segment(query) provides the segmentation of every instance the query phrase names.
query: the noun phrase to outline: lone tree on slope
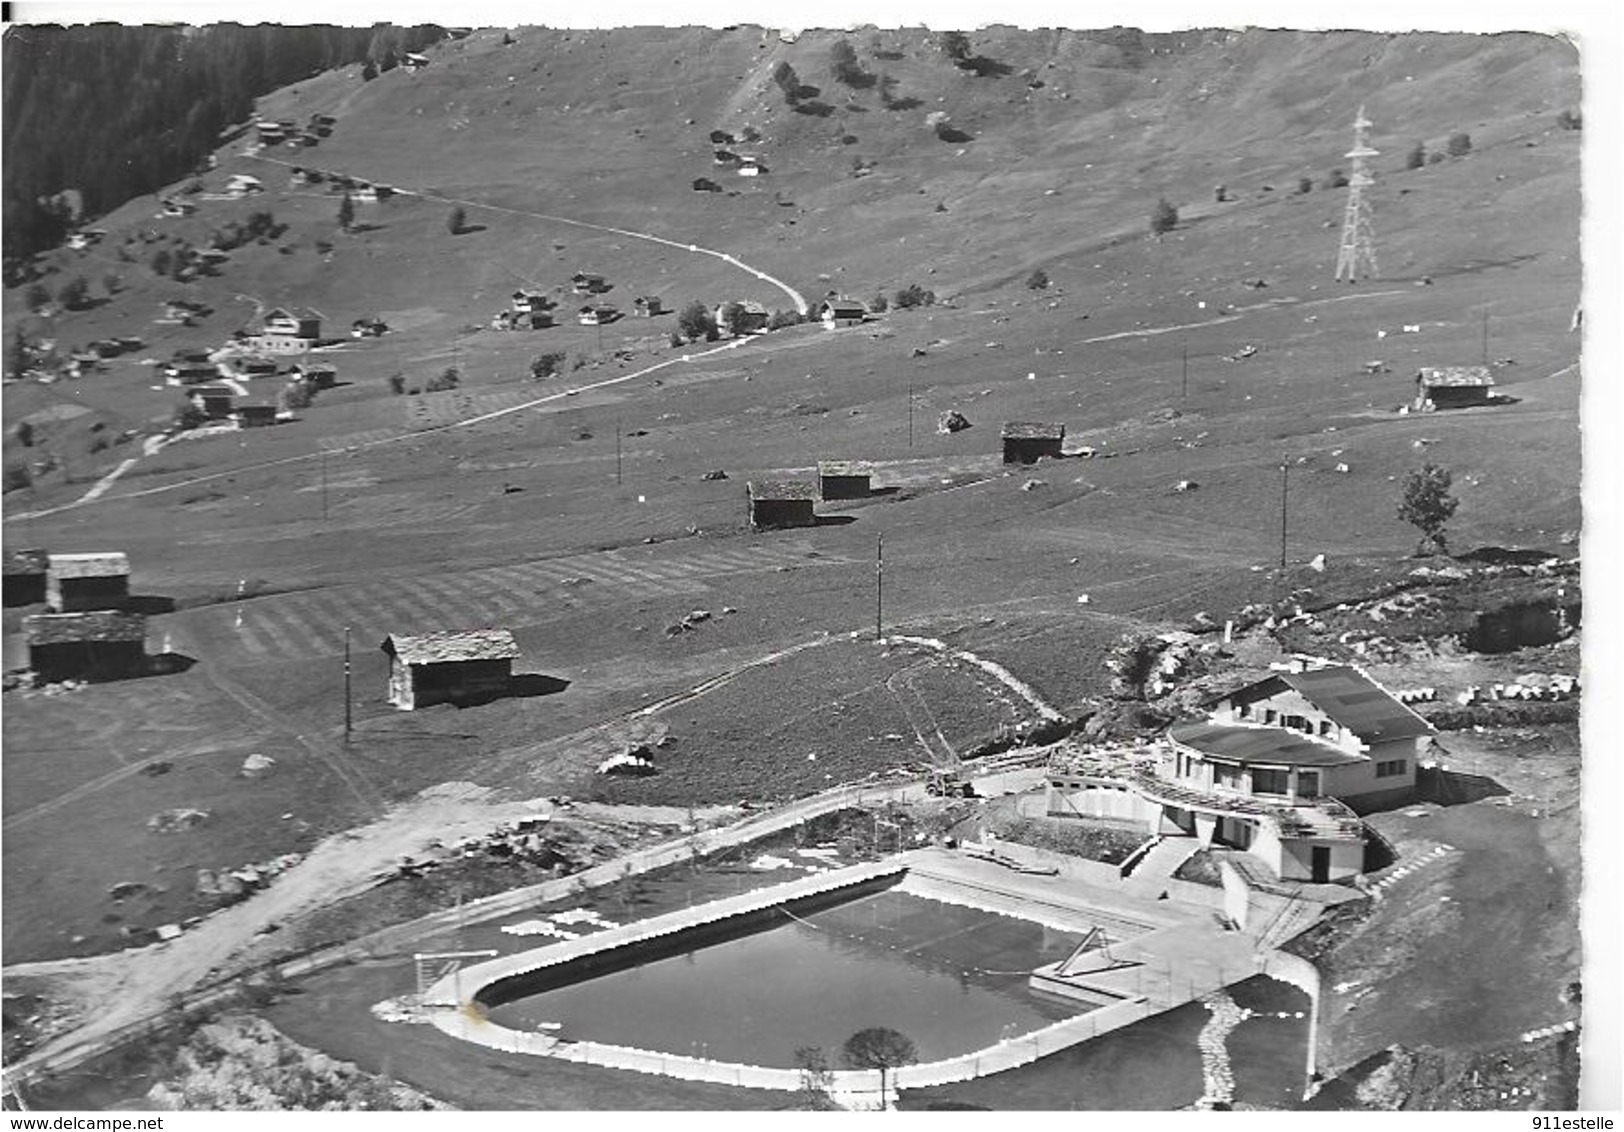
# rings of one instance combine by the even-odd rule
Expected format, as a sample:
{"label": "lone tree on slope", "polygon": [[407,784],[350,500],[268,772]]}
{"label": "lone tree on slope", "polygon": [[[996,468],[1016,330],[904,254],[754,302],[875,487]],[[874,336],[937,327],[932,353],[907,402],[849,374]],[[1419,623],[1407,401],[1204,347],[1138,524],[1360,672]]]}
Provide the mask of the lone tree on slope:
{"label": "lone tree on slope", "polygon": [[881,1102],[883,1106],[888,1095],[887,1074],[889,1070],[918,1061],[917,1050],[912,1040],[898,1031],[883,1027],[872,1027],[857,1032],[846,1040],[842,1048],[842,1059],[850,1067],[856,1069],[877,1069],[880,1073]]}
{"label": "lone tree on slope", "polygon": [[355,216],[354,204],[350,194],[346,192],[343,197],[340,205],[337,218],[341,229],[347,232],[351,229]]}
{"label": "lone tree on slope", "polygon": [[1429,545],[1439,552],[1448,552],[1443,528],[1456,512],[1460,501],[1451,494],[1452,477],[1447,468],[1429,463],[1407,476],[1397,513],[1398,517],[1419,529],[1424,537],[1418,542],[1417,555],[1425,554]]}
{"label": "lone tree on slope", "polygon": [[1160,198],[1151,215],[1150,226],[1153,234],[1160,235],[1172,230],[1178,225],[1178,213],[1176,208],[1164,198]]}
{"label": "lone tree on slope", "polygon": [[683,335],[690,340],[709,339],[715,336],[716,327],[711,315],[702,302],[695,300],[683,308],[678,317],[678,328]]}
{"label": "lone tree on slope", "polygon": [[448,229],[452,235],[462,234],[466,226],[466,211],[460,206],[456,206],[449,215],[447,222]]}

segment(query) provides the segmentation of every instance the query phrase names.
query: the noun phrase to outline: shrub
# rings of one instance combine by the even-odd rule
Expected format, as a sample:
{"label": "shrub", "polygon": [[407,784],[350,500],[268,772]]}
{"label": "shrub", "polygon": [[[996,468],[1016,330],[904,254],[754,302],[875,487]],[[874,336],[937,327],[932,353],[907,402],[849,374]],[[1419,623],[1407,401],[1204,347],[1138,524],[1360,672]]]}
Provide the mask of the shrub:
{"label": "shrub", "polygon": [[1418,141],[1412,149],[1407,154],[1405,166],[1406,170],[1416,170],[1424,167],[1426,160],[1426,150],[1423,142]]}
{"label": "shrub", "polygon": [[900,309],[906,309],[921,306],[933,305],[936,298],[934,292],[924,289],[916,282],[896,291],[891,304]]}
{"label": "shrub", "polygon": [[58,294],[58,300],[63,307],[69,310],[78,310],[88,304],[89,290],[88,282],[83,275],[75,277],[63,285]]}
{"label": "shrub", "polygon": [[102,277],[102,283],[109,297],[116,295],[122,288],[124,279],[115,271],[108,270]]}
{"label": "shrub", "polygon": [[1442,162],[1445,158],[1445,154],[1441,151],[1432,151],[1428,157],[1428,164],[1434,165]]}
{"label": "shrub", "polygon": [[27,465],[19,463],[7,465],[4,470],[4,479],[3,490],[9,492],[30,486],[32,481]]}
{"label": "shrub", "polygon": [[466,211],[460,206],[456,206],[449,214],[447,220],[448,231],[454,235],[461,234],[466,226]]}
{"label": "shrub", "polygon": [[1153,234],[1160,235],[1172,230],[1178,225],[1178,213],[1176,208],[1164,198],[1160,198],[1154,209],[1150,221],[1150,227]]}
{"label": "shrub", "polygon": [[279,408],[289,411],[297,411],[309,408],[313,402],[315,395],[313,384],[302,380],[296,380],[288,383],[283,387],[278,396]]}
{"label": "shrub", "polygon": [[730,302],[723,305],[720,314],[720,325],[734,338],[744,333],[745,329],[744,325],[745,309],[742,304],[735,302]]}
{"label": "shrub", "polygon": [[460,372],[456,366],[450,366],[437,375],[429,379],[425,386],[426,392],[442,392],[456,389],[460,384]]}
{"label": "shrub", "polygon": [[938,38],[938,44],[943,54],[957,65],[962,63],[970,57],[972,49],[968,36],[964,32],[958,31],[949,31],[941,34]]}
{"label": "shrub", "polygon": [[1311,193],[1313,186],[1313,182],[1310,177],[1304,176],[1299,178],[1297,189],[1299,195]]}
{"label": "shrub", "polygon": [[200,427],[208,422],[208,418],[202,409],[188,401],[177,408],[173,418],[173,426],[179,430],[188,430]]}
{"label": "shrub", "polygon": [[1044,290],[1050,285],[1050,280],[1045,271],[1040,268],[1033,271],[1026,281],[1026,288],[1034,290]]}
{"label": "shrub", "polygon": [[377,66],[372,60],[368,59],[363,66],[361,74],[364,82],[369,82],[378,77],[379,72]]}
{"label": "shrub", "polygon": [[702,302],[695,300],[684,307],[678,315],[677,328],[688,340],[714,337],[716,330],[715,324],[711,314]]}
{"label": "shrub", "polygon": [[549,378],[560,372],[567,358],[566,352],[561,351],[555,351],[538,356],[532,363],[530,368],[532,376],[538,380]]}
{"label": "shrub", "polygon": [[355,213],[353,200],[347,191],[343,196],[339,209],[337,219],[341,229],[348,231],[353,223]]}
{"label": "shrub", "polygon": [[672,347],[681,347],[686,342],[680,330],[673,329],[670,333],[669,338],[669,342]]}
{"label": "shrub", "polygon": [[868,305],[871,312],[876,313],[884,313],[888,308],[889,304],[887,298],[883,292],[879,292],[870,301]]}
{"label": "shrub", "polygon": [[858,61],[856,53],[849,41],[843,38],[833,45],[830,54],[830,71],[838,81],[853,88],[862,89],[874,85],[875,77],[863,70]]}
{"label": "shrub", "polygon": [[1346,187],[1350,183],[1347,176],[1341,169],[1333,169],[1330,173],[1326,180],[1325,187],[1332,189]]}
{"label": "shrub", "polygon": [[1450,135],[1446,145],[1446,151],[1450,157],[1462,157],[1471,151],[1472,143],[1469,134],[1461,131]]}
{"label": "shrub", "polygon": [[778,330],[801,324],[804,320],[798,312],[790,310],[779,310],[772,315],[768,323],[768,330]]}
{"label": "shrub", "polygon": [[396,373],[387,378],[387,383],[392,395],[404,395],[406,383],[403,373]]}

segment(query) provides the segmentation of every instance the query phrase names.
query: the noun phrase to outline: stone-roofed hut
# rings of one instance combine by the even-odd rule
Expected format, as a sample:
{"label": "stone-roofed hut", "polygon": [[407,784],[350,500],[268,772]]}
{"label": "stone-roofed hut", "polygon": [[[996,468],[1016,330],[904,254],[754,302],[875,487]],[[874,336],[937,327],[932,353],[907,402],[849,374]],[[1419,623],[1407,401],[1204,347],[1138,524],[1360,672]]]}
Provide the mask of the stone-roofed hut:
{"label": "stone-roofed hut", "polygon": [[129,597],[129,564],[126,555],[121,552],[50,554],[46,588],[46,600],[51,611],[60,613],[123,608]]}
{"label": "stone-roofed hut", "polygon": [[818,496],[817,488],[813,484],[801,481],[752,481],[747,483],[750,526],[757,530],[793,527],[808,527],[816,524],[814,504]]}
{"label": "stone-roofed hut", "polygon": [[512,662],[521,655],[511,630],[486,628],[470,630],[437,631],[414,635],[390,634],[380,646],[391,660],[388,702],[405,711],[438,703],[464,703],[499,697],[509,690],[512,674]]}
{"label": "stone-roofed hut", "polygon": [[1066,426],[1062,423],[1030,422],[1009,422],[1004,425],[1001,433],[1003,450],[1002,462],[1006,464],[1031,464],[1044,457],[1061,458]]}
{"label": "stone-roofed hut", "polygon": [[49,567],[49,556],[44,550],[36,549],[6,550],[3,557],[3,600],[6,607],[40,603],[46,600],[46,580]]}
{"label": "stone-roofed hut", "polygon": [[853,461],[831,461],[819,461],[818,467],[820,496],[825,500],[863,499],[870,497],[872,471],[868,465]]}
{"label": "stone-roofed hut", "polygon": [[146,618],[143,614],[109,610],[37,614],[23,618],[23,629],[29,652],[29,665],[40,681],[51,683],[67,680],[110,680],[142,675],[145,669]]}
{"label": "stone-roofed hut", "polygon": [[1494,381],[1488,366],[1423,367],[1416,375],[1417,396],[1416,403],[1419,408],[1449,409],[1488,404],[1491,400]]}

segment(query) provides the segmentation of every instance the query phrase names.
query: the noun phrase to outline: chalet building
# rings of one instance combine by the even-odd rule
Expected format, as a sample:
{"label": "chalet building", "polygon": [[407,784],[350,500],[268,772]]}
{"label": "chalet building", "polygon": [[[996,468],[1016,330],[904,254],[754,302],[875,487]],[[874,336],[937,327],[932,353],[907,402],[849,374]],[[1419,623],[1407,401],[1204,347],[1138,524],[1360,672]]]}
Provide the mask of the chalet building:
{"label": "chalet building", "polygon": [[503,310],[494,315],[491,328],[499,330],[525,330],[544,329],[555,325],[554,319],[550,311],[540,310],[522,312],[511,310]]}
{"label": "chalet building", "polygon": [[860,325],[867,316],[866,306],[860,301],[844,298],[831,298],[818,305],[817,314],[826,329],[834,329]]}
{"label": "chalet building", "polygon": [[718,149],[713,152],[713,163],[719,166],[723,166],[736,165],[740,160],[737,154],[727,150],[722,149]]}
{"label": "chalet building", "polygon": [[46,601],[46,582],[49,565],[49,554],[39,549],[5,550],[3,560],[3,604],[7,607],[35,604]]}
{"label": "chalet building", "polygon": [[198,206],[194,203],[173,198],[164,198],[161,202],[161,217],[185,217],[197,212]]}
{"label": "chalet building", "polygon": [[510,299],[511,307],[514,312],[521,314],[543,313],[551,310],[555,304],[543,293],[520,290],[515,290]]}
{"label": "chalet building", "polygon": [[605,325],[615,320],[619,315],[617,308],[610,304],[602,303],[594,303],[582,307],[578,313],[577,320],[579,324],[588,326]]}
{"label": "chalet building", "polygon": [[1416,375],[1417,392],[1415,408],[1422,411],[1461,408],[1490,404],[1492,398],[1493,378],[1488,366],[1454,366],[1422,369]]}
{"label": "chalet building", "polygon": [[607,292],[611,288],[605,277],[601,275],[583,272],[577,272],[571,277],[572,288],[576,294],[595,294]]}
{"label": "chalet building", "polygon": [[1163,836],[1193,836],[1204,847],[1215,844],[1246,850],[1282,879],[1321,882],[1351,879],[1364,869],[1366,833],[1358,814],[1402,803],[1413,796],[1417,762],[1433,739],[1432,727],[1358,669],[1348,665],[1300,664],[1209,702],[1209,719],[1173,725],[1155,752],[1155,760],[1128,771],[1051,764],[1048,781],[1049,814],[1071,814],[1129,823]]}
{"label": "chalet building", "polygon": [[814,504],[818,496],[817,489],[813,484],[800,481],[752,481],[747,483],[750,526],[757,530],[815,526]]}
{"label": "chalet building", "polygon": [[818,465],[819,493],[823,500],[867,499],[871,493],[871,470],[867,465],[849,461],[820,461]]}
{"label": "chalet building", "polygon": [[239,405],[231,414],[231,418],[236,428],[243,429],[274,426],[277,422],[278,416],[277,406],[273,404],[256,403]]}
{"label": "chalet building", "polygon": [[312,343],[320,337],[320,329],[324,316],[319,312],[308,308],[296,309],[278,307],[266,312],[262,322],[262,334],[266,336],[279,336],[303,340]]}
{"label": "chalet building", "polygon": [[238,355],[228,359],[226,366],[236,376],[247,379],[274,377],[279,373],[280,365],[274,359],[245,355]]}
{"label": "chalet building", "polygon": [[205,385],[194,387],[189,395],[189,399],[194,406],[211,420],[226,420],[232,415],[234,395],[231,389],[224,386]]}
{"label": "chalet building", "polygon": [[311,363],[313,364],[301,363],[290,367],[289,376],[295,380],[309,383],[316,390],[332,389],[337,383],[338,374],[335,367],[329,364]]}
{"label": "chalet building", "polygon": [[212,362],[172,362],[164,369],[167,385],[190,386],[216,381],[222,376],[219,364]]}
{"label": "chalet building", "polygon": [[264,145],[276,145],[284,141],[286,136],[283,127],[280,123],[271,121],[255,122],[254,127],[259,142]]}
{"label": "chalet building", "polygon": [[428,57],[418,53],[406,53],[402,60],[402,66],[409,72],[414,72],[429,65]]}
{"label": "chalet building", "polygon": [[745,156],[738,157],[737,172],[739,176],[754,177],[767,172],[766,168],[757,158]]}
{"label": "chalet building", "polygon": [[46,588],[46,600],[50,611],[61,613],[122,609],[128,600],[130,567],[126,555],[120,552],[49,554]]}
{"label": "chalet building", "polygon": [[[741,300],[736,305],[742,309],[736,319],[736,333],[742,335],[766,330],[771,318],[771,313],[759,302],[752,300]],[[729,328],[724,314],[730,304],[723,303],[716,308],[713,314],[717,327],[726,332]]]}
{"label": "chalet building", "polygon": [[736,144],[736,140],[733,135],[719,129],[711,131],[709,135],[710,142],[714,145],[729,145]]}
{"label": "chalet building", "polygon": [[41,682],[52,683],[68,680],[111,680],[142,675],[146,669],[146,620],[143,614],[109,610],[38,614],[23,618],[23,630],[29,653],[29,667]]}
{"label": "chalet building", "polygon": [[482,629],[461,631],[443,631],[414,635],[391,634],[380,646],[390,658],[389,702],[403,711],[438,703],[460,703],[503,695],[510,687],[512,663],[520,654],[515,639],[508,629]]}
{"label": "chalet building", "polygon": [[700,177],[695,179],[692,183],[692,190],[698,192],[722,192],[721,186],[715,182],[707,178]]}
{"label": "chalet building", "polygon": [[1061,458],[1065,427],[1063,423],[1009,422],[1004,425],[1001,433],[1003,450],[1002,462],[1006,464],[1032,464],[1045,457]]}
{"label": "chalet building", "polygon": [[664,309],[660,298],[651,296],[639,296],[634,301],[634,315],[638,317],[653,317],[666,313]]}
{"label": "chalet building", "polygon": [[259,178],[245,174],[233,174],[227,181],[225,188],[227,194],[237,197],[241,197],[263,192],[265,187]]}
{"label": "chalet building", "polygon": [[355,320],[351,325],[351,338],[379,337],[388,332],[388,326],[380,319],[374,317]]}

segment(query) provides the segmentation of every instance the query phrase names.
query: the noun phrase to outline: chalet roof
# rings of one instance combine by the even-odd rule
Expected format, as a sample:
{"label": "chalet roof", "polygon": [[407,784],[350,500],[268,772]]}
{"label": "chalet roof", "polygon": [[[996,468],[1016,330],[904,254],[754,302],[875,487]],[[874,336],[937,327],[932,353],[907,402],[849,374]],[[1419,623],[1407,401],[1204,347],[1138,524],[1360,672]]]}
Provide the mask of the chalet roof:
{"label": "chalet roof", "polygon": [[1282,728],[1237,725],[1208,722],[1177,724],[1169,730],[1169,737],[1175,742],[1218,760],[1245,765],[1256,764],[1276,766],[1323,767],[1359,763],[1367,760],[1330,744],[1309,738],[1301,733]]}
{"label": "chalet roof", "polygon": [[190,396],[221,397],[231,397],[235,395],[233,390],[228,387],[220,385],[201,385],[191,388]]}
{"label": "chalet roof", "polygon": [[3,572],[5,576],[24,576],[43,575],[49,568],[49,554],[41,549],[5,550],[3,557]]}
{"label": "chalet roof", "polygon": [[814,501],[819,497],[816,485],[803,481],[748,481],[747,486],[748,496],[752,501],[761,500],[805,500]]}
{"label": "chalet roof", "polygon": [[297,321],[312,319],[322,320],[326,317],[320,312],[308,307],[298,308],[275,307],[265,313],[263,321],[268,321],[274,318],[287,318]]}
{"label": "chalet roof", "polygon": [[841,297],[826,299],[821,305],[824,308],[835,311],[855,311],[861,314],[867,314],[866,304],[859,300]]}
{"label": "chalet roof", "polygon": [[1432,726],[1358,669],[1349,665],[1332,665],[1300,672],[1279,672],[1220,698],[1227,699],[1246,694],[1248,699],[1273,694],[1285,688],[1295,690],[1338,724],[1347,728],[1367,743],[1415,737],[1432,733]]}
{"label": "chalet roof", "polygon": [[600,274],[581,271],[577,271],[572,277],[573,281],[598,280],[602,280],[606,277]]}
{"label": "chalet roof", "polygon": [[379,647],[386,653],[409,665],[514,659],[521,655],[511,631],[507,629],[485,628],[470,630],[438,631],[414,635],[390,634]]}
{"label": "chalet roof", "polygon": [[146,635],[146,619],[144,614],[118,611],[87,611],[81,612],[36,614],[23,618],[23,627],[28,645],[48,645],[95,641],[144,642]]}
{"label": "chalet roof", "polygon": [[335,365],[324,363],[299,363],[289,368],[291,372],[297,372],[301,374],[330,373],[337,373]]}
{"label": "chalet roof", "polygon": [[842,477],[857,476],[866,477],[872,475],[872,468],[869,464],[857,461],[831,460],[818,462],[818,472],[820,476],[833,476]]}
{"label": "chalet roof", "polygon": [[1451,366],[1449,367],[1425,367],[1418,372],[1417,379],[1420,384],[1427,387],[1487,387],[1495,384],[1488,366]]}
{"label": "chalet roof", "polygon": [[49,554],[49,571],[59,579],[127,576],[130,572],[127,556],[122,552],[96,552],[92,553]]}
{"label": "chalet roof", "polygon": [[244,417],[275,415],[279,408],[273,403],[240,403],[235,408],[235,413]]}
{"label": "chalet roof", "polygon": [[1065,433],[1065,425],[1061,423],[1029,422],[1008,422],[1003,425],[1001,436],[1006,439],[1063,440]]}

